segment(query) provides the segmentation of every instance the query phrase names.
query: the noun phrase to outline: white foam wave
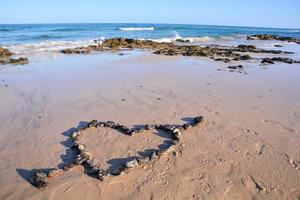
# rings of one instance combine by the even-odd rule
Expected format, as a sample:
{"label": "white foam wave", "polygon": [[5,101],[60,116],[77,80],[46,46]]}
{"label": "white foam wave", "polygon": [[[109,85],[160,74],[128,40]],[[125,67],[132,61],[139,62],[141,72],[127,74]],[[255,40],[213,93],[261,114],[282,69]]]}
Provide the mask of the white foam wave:
{"label": "white foam wave", "polygon": [[123,28],[119,28],[120,30],[125,31],[152,31],[156,29],[153,27],[143,27],[145,28],[141,27],[125,27]]}
{"label": "white foam wave", "polygon": [[106,39],[102,37],[100,38],[88,40],[74,41],[45,41],[37,43],[26,44],[10,45],[4,47],[9,49],[16,54],[28,54],[42,52],[56,52],[66,48],[73,48],[80,47],[97,44],[100,44]]}

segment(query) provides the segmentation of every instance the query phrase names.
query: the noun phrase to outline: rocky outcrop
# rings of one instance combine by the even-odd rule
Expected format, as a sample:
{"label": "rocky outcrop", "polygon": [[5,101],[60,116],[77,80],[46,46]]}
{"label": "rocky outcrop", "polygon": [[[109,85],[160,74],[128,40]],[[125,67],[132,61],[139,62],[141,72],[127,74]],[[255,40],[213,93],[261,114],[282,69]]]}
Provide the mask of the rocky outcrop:
{"label": "rocky outcrop", "polygon": [[9,50],[5,48],[0,47],[0,65],[4,65],[9,64],[18,65],[18,64],[22,65],[24,64],[28,64],[29,61],[28,58],[22,58],[24,57],[16,58],[11,58],[12,55],[13,57],[13,53]]}
{"label": "rocky outcrop", "polygon": [[[174,43],[167,43],[163,42],[161,43],[149,40],[140,40],[124,38],[113,38],[105,40],[102,44],[95,45],[91,45],[86,47],[82,47],[71,49],[66,49],[61,51],[62,53],[69,54],[76,54],[89,53],[93,51],[118,51],[124,49],[145,49],[152,50],[154,54],[158,55],[177,56],[187,56],[204,57],[208,57],[217,61],[228,63],[231,61],[244,61],[254,59],[249,55],[244,53],[258,53],[281,54],[290,54],[293,52],[289,52],[277,50],[268,50],[260,49],[253,45],[244,45],[242,44],[235,47],[229,46],[218,46],[214,45],[210,46],[189,45],[187,44],[183,45],[179,45]],[[186,42],[184,41],[176,41],[179,42]]]}
{"label": "rocky outcrop", "polygon": [[8,57],[13,55],[13,53],[7,49],[5,48],[0,47],[0,57]]}
{"label": "rocky outcrop", "polygon": [[299,39],[292,37],[283,37],[274,35],[266,34],[257,34],[259,35],[255,35],[247,36],[247,40],[276,40],[280,41],[293,42],[299,44],[300,44],[300,39]]}
{"label": "rocky outcrop", "polygon": [[275,62],[280,62],[289,64],[300,63],[300,61],[291,59],[291,58],[275,57],[273,58],[265,58],[260,62],[263,64],[275,64]]}

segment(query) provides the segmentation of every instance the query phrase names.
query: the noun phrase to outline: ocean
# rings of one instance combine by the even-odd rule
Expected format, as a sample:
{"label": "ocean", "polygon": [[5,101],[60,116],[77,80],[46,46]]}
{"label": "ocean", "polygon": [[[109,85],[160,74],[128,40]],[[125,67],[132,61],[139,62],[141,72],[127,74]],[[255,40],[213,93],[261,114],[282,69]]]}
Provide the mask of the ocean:
{"label": "ocean", "polygon": [[148,39],[160,42],[171,42],[177,39],[188,39],[193,42],[204,44],[214,43],[224,41],[235,43],[238,43],[245,39],[247,35],[258,34],[273,34],[281,36],[286,36],[300,38],[300,29],[259,28],[251,27],[240,27],[222,26],[200,25],[144,24],[96,24],[30,24],[0,25],[0,45],[8,48],[17,53],[22,53],[46,51],[56,51],[61,49],[82,46],[92,44],[103,41],[104,39],[118,37],[141,39]]}

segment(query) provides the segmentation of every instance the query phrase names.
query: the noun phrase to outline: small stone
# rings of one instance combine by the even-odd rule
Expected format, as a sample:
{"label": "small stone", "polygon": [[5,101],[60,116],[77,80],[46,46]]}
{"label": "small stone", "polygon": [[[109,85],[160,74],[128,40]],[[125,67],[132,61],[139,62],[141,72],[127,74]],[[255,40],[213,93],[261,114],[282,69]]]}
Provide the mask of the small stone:
{"label": "small stone", "polygon": [[194,122],[197,124],[202,122],[203,121],[203,117],[201,116],[196,117],[194,118]]}
{"label": "small stone", "polygon": [[140,165],[142,164],[146,164],[151,162],[149,157],[144,157],[146,158],[138,158],[137,160]]}
{"label": "small stone", "polygon": [[98,122],[97,125],[97,127],[104,127],[105,125],[105,123],[103,122]]}
{"label": "small stone", "polygon": [[130,168],[137,167],[139,164],[137,160],[138,159],[136,159],[126,162],[125,166],[127,167],[125,168]]}
{"label": "small stone", "polygon": [[75,163],[71,162],[73,163],[70,163],[65,166],[64,166],[63,170],[66,171],[68,171],[72,168],[76,166]]}
{"label": "small stone", "polygon": [[92,127],[96,127],[98,123],[97,124],[97,120],[93,120],[87,124],[87,127],[91,128]]}
{"label": "small stone", "polygon": [[47,181],[47,175],[43,170],[39,169],[31,176],[30,181],[30,183],[37,188],[38,188],[38,189],[47,187],[50,184]]}
{"label": "small stone", "polygon": [[149,158],[151,162],[155,161],[158,157],[158,152],[156,151],[152,151],[149,157]]}
{"label": "small stone", "polygon": [[92,158],[91,154],[86,150],[81,150],[80,152],[80,156],[85,159],[88,160]]}
{"label": "small stone", "polygon": [[122,175],[125,171],[126,167],[124,166],[120,166],[109,174],[112,174],[110,175],[117,176]]}
{"label": "small stone", "polygon": [[151,130],[155,129],[155,125],[149,124],[148,123],[145,127],[145,130]]}
{"label": "small stone", "polygon": [[81,151],[82,151],[86,150],[86,146],[84,144],[80,144],[76,147]]}
{"label": "small stone", "polygon": [[190,123],[187,123],[182,126],[184,129],[185,130],[187,130],[193,127],[192,126]]}
{"label": "small stone", "polygon": [[72,135],[72,139],[75,140],[76,140],[82,137],[82,136],[81,132],[73,132]]}
{"label": "small stone", "polygon": [[63,174],[65,172],[61,169],[53,169],[55,170],[50,170],[52,171],[48,172],[48,177],[55,177]]}
{"label": "small stone", "polygon": [[79,155],[78,155],[75,161],[76,166],[77,165],[80,165],[87,161],[89,159],[84,158]]}

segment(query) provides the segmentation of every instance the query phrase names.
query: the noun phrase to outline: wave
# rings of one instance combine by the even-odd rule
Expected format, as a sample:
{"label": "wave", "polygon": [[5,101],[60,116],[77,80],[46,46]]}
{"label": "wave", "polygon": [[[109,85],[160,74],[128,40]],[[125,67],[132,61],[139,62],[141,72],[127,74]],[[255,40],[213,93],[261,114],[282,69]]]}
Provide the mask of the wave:
{"label": "wave", "polygon": [[13,30],[5,28],[0,28],[0,32],[8,32]]}
{"label": "wave", "polygon": [[119,28],[119,30],[126,31],[152,31],[156,29],[153,27],[125,27],[123,28]]}
{"label": "wave", "polygon": [[60,28],[56,29],[53,29],[49,31],[58,32],[73,32],[86,30],[88,29],[82,28]]}
{"label": "wave", "polygon": [[99,38],[86,40],[70,41],[44,41],[36,43],[27,44],[9,45],[4,46],[4,47],[9,49],[13,52],[17,54],[27,54],[43,52],[57,52],[63,49],[81,47],[91,45],[100,44],[105,40],[104,36]]}
{"label": "wave", "polygon": [[45,39],[43,40],[52,39],[57,39],[62,38],[65,36],[52,35],[48,35],[47,34],[43,35],[34,36],[30,39]]}

